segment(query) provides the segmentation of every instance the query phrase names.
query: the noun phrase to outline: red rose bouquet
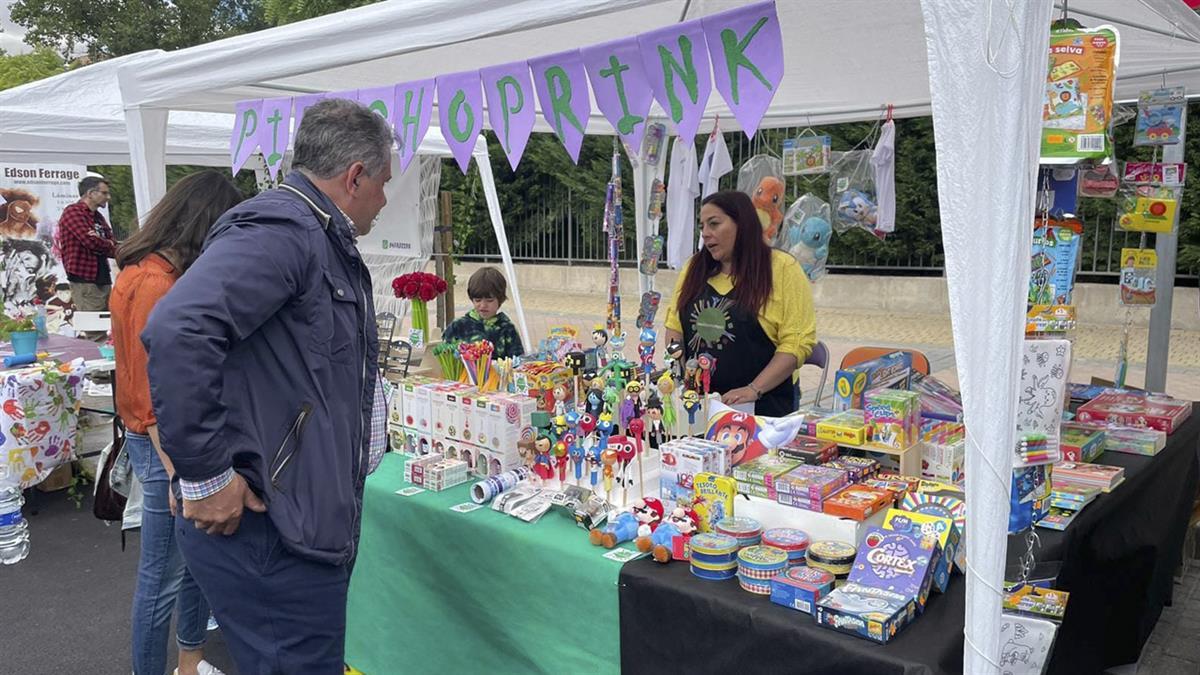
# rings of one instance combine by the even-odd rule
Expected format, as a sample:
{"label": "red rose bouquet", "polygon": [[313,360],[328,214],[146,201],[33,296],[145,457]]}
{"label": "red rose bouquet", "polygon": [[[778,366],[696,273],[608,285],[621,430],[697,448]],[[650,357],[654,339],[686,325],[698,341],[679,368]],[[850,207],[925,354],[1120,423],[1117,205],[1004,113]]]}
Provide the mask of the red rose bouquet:
{"label": "red rose bouquet", "polygon": [[396,297],[410,300],[413,312],[412,319],[412,325],[415,330],[421,331],[421,338],[422,344],[429,334],[429,323],[427,303],[433,300],[446,291],[448,287],[446,281],[434,274],[422,272],[414,272],[396,277],[392,283],[393,290]]}

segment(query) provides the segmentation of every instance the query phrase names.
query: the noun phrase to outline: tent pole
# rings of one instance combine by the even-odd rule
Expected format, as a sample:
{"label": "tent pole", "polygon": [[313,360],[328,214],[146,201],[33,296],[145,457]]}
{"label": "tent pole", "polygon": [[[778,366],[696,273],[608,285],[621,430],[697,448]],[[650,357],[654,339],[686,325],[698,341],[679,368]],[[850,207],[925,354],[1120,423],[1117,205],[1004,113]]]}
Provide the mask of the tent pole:
{"label": "tent pole", "polygon": [[[1171,233],[1156,235],[1157,270],[1156,275],[1156,300],[1150,315],[1146,367],[1144,386],[1148,391],[1165,392],[1169,357],[1171,321],[1177,254],[1179,209],[1175,209],[1175,221]],[[1184,151],[1186,140],[1187,110],[1181,118],[1179,143],[1165,147],[1163,153],[1163,163],[1184,163]]]}
{"label": "tent pole", "polygon": [[139,223],[166,193],[165,160],[165,147],[168,109],[133,108],[125,110],[135,198]]}

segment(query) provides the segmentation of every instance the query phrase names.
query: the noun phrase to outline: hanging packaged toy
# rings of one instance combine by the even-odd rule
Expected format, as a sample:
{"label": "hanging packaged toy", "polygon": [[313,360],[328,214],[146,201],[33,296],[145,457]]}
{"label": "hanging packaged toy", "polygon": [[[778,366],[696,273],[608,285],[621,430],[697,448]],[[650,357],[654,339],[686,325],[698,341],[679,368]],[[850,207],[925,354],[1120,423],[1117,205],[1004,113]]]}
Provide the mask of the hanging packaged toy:
{"label": "hanging packaged toy", "polygon": [[830,203],[834,211],[833,227],[839,234],[855,227],[859,227],[873,234],[876,232],[877,210],[874,170],[871,160],[872,150],[859,150],[833,154],[830,184]]}
{"label": "hanging packaged toy", "polygon": [[1073,218],[1060,221],[1048,221],[1044,226],[1040,220],[1034,226],[1032,261],[1028,301],[1029,305],[1072,305],[1074,277],[1082,239],[1082,224]]}
{"label": "hanging packaged toy", "polygon": [[1108,163],[1080,169],[1079,196],[1097,198],[1112,198],[1116,193],[1119,187],[1120,181],[1114,170],[1114,163]]}
{"label": "hanging packaged toy", "polygon": [[831,137],[827,135],[817,135],[810,129],[804,129],[795,139],[784,139],[783,144],[783,167],[785,175],[805,175],[826,173],[829,169],[831,154]]}
{"label": "hanging packaged toy", "polygon": [[762,225],[765,239],[769,244],[773,244],[784,218],[785,185],[782,160],[766,155],[756,155],[745,162],[739,171],[737,189],[751,196]]}
{"label": "hanging packaged toy", "polygon": [[1120,228],[1127,231],[1169,233],[1174,229],[1176,208],[1178,203],[1175,190],[1171,188],[1148,186],[1126,187],[1119,192],[1120,208],[1118,223]]}
{"label": "hanging packaged toy", "polygon": [[1185,87],[1180,86],[1149,91],[1144,91],[1139,94],[1137,120],[1133,144],[1137,146],[1151,146],[1172,145],[1179,142],[1182,120],[1186,106]]}
{"label": "hanging packaged toy", "polygon": [[1157,261],[1156,250],[1150,249],[1122,248],[1121,253],[1122,264],[1120,280],[1121,304],[1127,306],[1153,306],[1156,301],[1156,283]]}
{"label": "hanging packaged toy", "polygon": [[799,262],[810,281],[815,281],[825,275],[829,244],[832,234],[829,204],[815,195],[809,193],[802,196],[789,207],[783,221],[783,226],[775,242],[775,246],[791,255]]}
{"label": "hanging packaged toy", "polygon": [[1118,61],[1118,34],[1114,28],[1107,25],[1085,30],[1072,21],[1073,25],[1057,25],[1051,29],[1047,84],[1043,110],[1041,157],[1042,164],[1073,164],[1082,159],[1107,157],[1111,154],[1112,146],[1110,128],[1115,75]]}

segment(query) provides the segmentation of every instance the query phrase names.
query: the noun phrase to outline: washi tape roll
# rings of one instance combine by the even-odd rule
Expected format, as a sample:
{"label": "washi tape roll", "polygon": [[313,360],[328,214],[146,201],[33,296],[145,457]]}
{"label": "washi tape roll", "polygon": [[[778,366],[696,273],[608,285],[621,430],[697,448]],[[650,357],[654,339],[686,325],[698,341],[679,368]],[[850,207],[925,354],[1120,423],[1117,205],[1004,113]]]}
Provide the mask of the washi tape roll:
{"label": "washi tape roll", "polygon": [[771,528],[762,533],[762,543],[788,552],[801,551],[801,558],[811,544],[808,534],[801,530],[792,528]]}
{"label": "washi tape roll", "polygon": [[692,537],[689,544],[692,552],[711,555],[734,554],[738,549],[738,544],[736,538],[718,533],[702,533]]}
{"label": "washi tape roll", "polygon": [[728,570],[713,571],[691,566],[691,573],[695,576],[702,579],[712,581],[721,581],[736,578],[736,568]]}
{"label": "washi tape roll", "polygon": [[843,578],[849,574],[857,552],[855,548],[842,542],[832,541],[819,541],[811,544],[807,552],[807,566],[816,569],[828,572],[838,577]]}
{"label": "washi tape roll", "polygon": [[739,576],[739,583],[742,589],[755,594],[769,596],[771,593],[771,588],[770,583],[760,584],[749,582]]}
{"label": "washi tape roll", "polygon": [[724,554],[709,554],[697,552],[694,548],[691,551],[690,558],[694,563],[698,563],[712,567],[715,566],[737,566],[737,561],[736,555],[732,553]]}
{"label": "washi tape roll", "polygon": [[719,571],[732,570],[736,572],[738,568],[737,562],[713,563],[708,563],[701,561],[696,561],[694,558],[690,563],[695,567],[711,571]]}
{"label": "washi tape roll", "polygon": [[761,537],[762,531],[761,525],[757,520],[746,517],[724,518],[716,524],[716,531],[720,533],[732,536],[738,539],[745,539],[757,537]]}
{"label": "washi tape roll", "polygon": [[739,565],[755,570],[781,570],[786,566],[788,559],[786,552],[770,546],[759,545],[740,550],[738,554]]}
{"label": "washi tape roll", "polygon": [[474,484],[471,489],[472,500],[478,504],[484,504],[500,494],[513,488],[531,475],[531,470],[527,467],[522,466],[515,469],[485,479]]}

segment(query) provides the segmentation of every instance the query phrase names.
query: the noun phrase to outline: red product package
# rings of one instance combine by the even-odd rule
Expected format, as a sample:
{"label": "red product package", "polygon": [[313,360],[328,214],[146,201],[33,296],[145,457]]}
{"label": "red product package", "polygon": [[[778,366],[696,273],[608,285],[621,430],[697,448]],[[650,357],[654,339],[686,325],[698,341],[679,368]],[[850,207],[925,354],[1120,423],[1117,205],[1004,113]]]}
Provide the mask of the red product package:
{"label": "red product package", "polygon": [[1192,405],[1190,401],[1176,399],[1163,395],[1150,395],[1114,392],[1108,392],[1096,397],[1079,408],[1076,415],[1076,421],[1086,423],[1093,422],[1112,423],[1130,426],[1156,429],[1170,434],[1190,416]]}

